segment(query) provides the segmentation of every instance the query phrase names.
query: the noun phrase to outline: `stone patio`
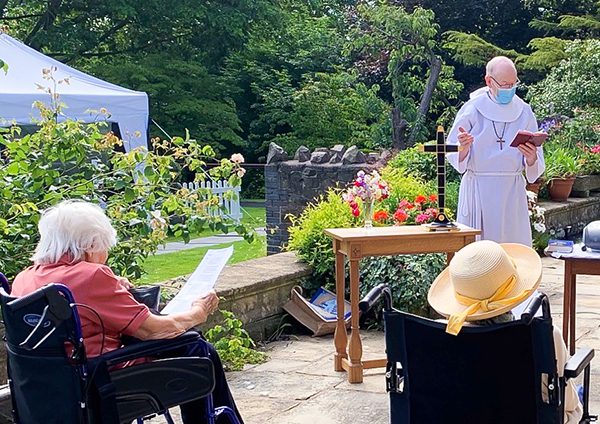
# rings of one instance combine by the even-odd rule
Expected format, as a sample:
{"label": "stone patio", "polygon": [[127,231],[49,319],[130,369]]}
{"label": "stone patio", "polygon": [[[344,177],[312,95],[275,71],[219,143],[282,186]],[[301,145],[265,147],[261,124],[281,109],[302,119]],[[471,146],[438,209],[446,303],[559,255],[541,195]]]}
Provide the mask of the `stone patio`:
{"label": "stone patio", "polygon": [[[367,371],[363,383],[351,385],[345,380],[345,374],[334,372],[332,360],[334,350],[332,337],[312,338],[308,336],[301,336],[290,341],[282,341],[269,344],[267,350],[271,360],[263,364],[251,366],[240,372],[230,373],[228,377],[233,393],[246,424],[280,423],[293,424],[330,424],[355,422],[360,423],[380,424],[389,423],[388,410],[388,400],[385,390],[383,369]],[[590,276],[578,276],[577,299],[577,345],[596,349],[599,354],[592,363],[591,413],[600,413],[600,317],[600,277]],[[562,291],[563,265],[561,261],[549,258],[543,258],[544,274],[541,290],[548,294],[551,301],[552,314],[556,325],[560,326],[562,317]],[[381,357],[384,352],[383,332],[365,331],[363,335],[364,358]]]}

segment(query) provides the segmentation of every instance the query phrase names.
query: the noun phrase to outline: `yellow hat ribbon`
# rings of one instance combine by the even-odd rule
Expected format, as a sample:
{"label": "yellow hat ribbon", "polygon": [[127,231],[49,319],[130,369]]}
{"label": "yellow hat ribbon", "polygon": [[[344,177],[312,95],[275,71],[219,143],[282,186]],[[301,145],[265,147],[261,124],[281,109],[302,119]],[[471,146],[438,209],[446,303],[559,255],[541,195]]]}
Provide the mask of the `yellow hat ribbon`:
{"label": "yellow hat ribbon", "polygon": [[511,304],[516,303],[530,296],[533,290],[526,290],[516,296],[509,298],[505,298],[513,289],[517,280],[514,274],[502,284],[490,298],[484,299],[473,299],[455,292],[455,296],[458,302],[469,307],[461,313],[450,315],[448,322],[446,332],[453,335],[457,335],[460,331],[467,317],[473,314],[479,310],[486,312],[495,310]]}

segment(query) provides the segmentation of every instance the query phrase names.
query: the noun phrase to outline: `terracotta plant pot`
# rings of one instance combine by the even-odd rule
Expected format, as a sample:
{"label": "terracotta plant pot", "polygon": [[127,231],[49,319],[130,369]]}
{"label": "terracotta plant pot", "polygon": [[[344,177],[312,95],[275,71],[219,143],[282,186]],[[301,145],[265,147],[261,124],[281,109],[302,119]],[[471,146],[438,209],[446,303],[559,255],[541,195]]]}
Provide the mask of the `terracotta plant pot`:
{"label": "terracotta plant pot", "polygon": [[544,182],[542,179],[538,179],[532,183],[527,183],[526,186],[526,190],[535,193],[536,195],[539,194],[539,191]]}
{"label": "terracotta plant pot", "polygon": [[566,202],[571,192],[575,179],[575,177],[570,177],[568,178],[553,178],[548,185],[548,189],[551,200],[561,202]]}

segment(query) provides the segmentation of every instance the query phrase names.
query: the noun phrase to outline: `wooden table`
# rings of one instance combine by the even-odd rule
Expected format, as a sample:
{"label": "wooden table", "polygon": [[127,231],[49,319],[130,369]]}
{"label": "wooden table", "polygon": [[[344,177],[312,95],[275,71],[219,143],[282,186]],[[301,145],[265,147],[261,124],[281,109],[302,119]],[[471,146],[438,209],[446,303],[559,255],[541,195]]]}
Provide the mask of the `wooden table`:
{"label": "wooden table", "polygon": [[583,258],[571,258],[566,255],[560,258],[564,263],[563,322],[562,332],[564,341],[568,348],[571,355],[575,354],[576,343],[575,339],[576,333],[576,278],[577,274],[594,275],[600,275],[600,259],[596,258],[585,259]]}
{"label": "wooden table", "polygon": [[[421,226],[396,226],[390,227],[326,229],[325,234],[332,238],[335,256],[337,319],[334,341],[336,352],[334,356],[334,370],[339,371],[347,371],[349,383],[361,383],[363,379],[363,369],[383,367],[387,364],[385,359],[362,361],[362,346],[359,329],[359,260],[365,257],[404,254],[447,253],[449,262],[454,253],[466,245],[473,242],[480,231],[464,226],[459,226],[460,231],[432,232]],[[348,258],[350,271],[351,330],[349,344],[343,315],[344,311],[345,279],[345,257]]]}

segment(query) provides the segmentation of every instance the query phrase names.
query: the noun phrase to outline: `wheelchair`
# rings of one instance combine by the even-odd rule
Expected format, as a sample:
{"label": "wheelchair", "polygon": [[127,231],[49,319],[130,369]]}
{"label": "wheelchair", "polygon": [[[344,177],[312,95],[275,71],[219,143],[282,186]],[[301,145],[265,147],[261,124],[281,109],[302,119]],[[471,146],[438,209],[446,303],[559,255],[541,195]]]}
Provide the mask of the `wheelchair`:
{"label": "wheelchair", "polygon": [[153,357],[199,342],[200,336],[197,332],[189,331],[175,339],[141,341],[93,358],[86,357],[77,305],[69,289],[61,284],[49,284],[26,296],[15,298],[8,295],[8,282],[0,272],[0,303],[5,329],[5,342],[7,353],[7,364],[14,422],[20,424],[62,423],[67,424],[108,424],[142,422],[157,415],[163,415],[168,424],[174,424],[168,408],[203,398],[207,409],[208,424],[214,424],[220,415],[227,417],[232,424],[240,424],[232,408],[224,407],[214,408],[211,393],[215,386],[213,365],[209,357],[180,357],[161,359],[121,368],[115,366],[135,359]]}
{"label": "wheelchair", "polygon": [[[597,420],[589,412],[590,363],[594,355],[592,349],[580,349],[567,363],[562,377],[558,376],[553,337],[553,329],[547,295],[540,293],[531,299],[520,320],[489,326],[464,326],[457,336],[446,334],[446,323],[423,318],[393,309],[391,290],[386,284],[374,288],[361,303],[360,308],[367,311],[382,295],[384,299],[384,320],[387,361],[386,387],[390,400],[390,423],[395,424],[430,424],[434,423],[455,424],[483,423],[490,424],[560,424],[564,422],[563,408],[567,381],[584,373],[584,412],[581,424]],[[541,306],[542,317],[534,317]]]}

